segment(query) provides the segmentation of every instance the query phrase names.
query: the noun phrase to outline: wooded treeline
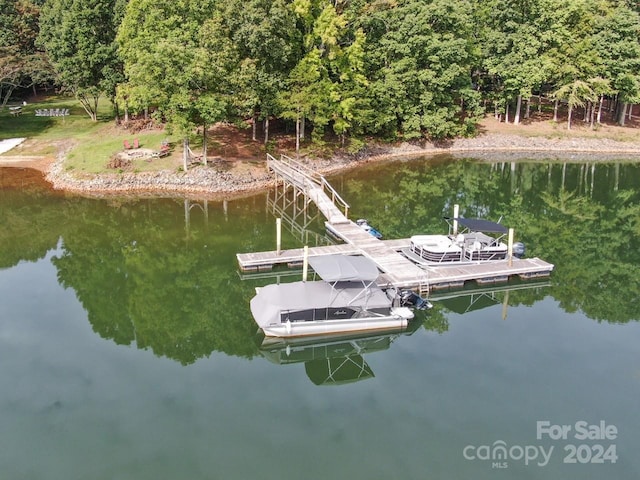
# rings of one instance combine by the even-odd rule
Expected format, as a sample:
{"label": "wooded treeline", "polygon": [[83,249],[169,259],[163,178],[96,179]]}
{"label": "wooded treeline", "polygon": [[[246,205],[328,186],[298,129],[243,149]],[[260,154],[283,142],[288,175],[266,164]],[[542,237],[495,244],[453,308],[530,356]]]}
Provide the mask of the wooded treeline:
{"label": "wooded treeline", "polygon": [[615,108],[615,118],[623,125],[629,106],[640,101],[640,5],[629,0],[252,0],[3,0],[0,4],[0,80],[3,106],[17,88],[48,82],[74,93],[95,120],[99,97],[108,97],[115,107],[116,118],[127,119],[129,115],[154,115],[177,133],[186,134],[220,121],[264,123],[264,141],[268,139],[268,120],[281,118],[295,124],[298,134],[319,141],[330,130],[357,149],[361,137],[371,135],[386,139],[441,138],[473,134],[479,117],[487,110],[499,113],[507,121],[517,123],[530,112],[530,103],[542,94],[568,106],[569,120],[579,106],[590,123],[600,122],[604,99]]}

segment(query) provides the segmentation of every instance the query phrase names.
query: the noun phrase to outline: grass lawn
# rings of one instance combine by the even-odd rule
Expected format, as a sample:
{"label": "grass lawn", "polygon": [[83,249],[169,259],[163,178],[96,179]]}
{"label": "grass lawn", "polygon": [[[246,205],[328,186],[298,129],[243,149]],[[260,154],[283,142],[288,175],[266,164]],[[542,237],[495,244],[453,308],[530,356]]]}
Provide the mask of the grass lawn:
{"label": "grass lawn", "polygon": [[[12,116],[7,109],[0,111],[0,140],[21,137],[28,138],[25,142],[4,155],[31,155],[54,157],[62,150],[68,150],[65,168],[80,173],[95,173],[114,172],[108,166],[109,161],[119,152],[123,151],[125,139],[133,146],[134,139],[138,139],[141,148],[158,150],[163,140],[172,140],[163,129],[145,130],[134,134],[121,127],[115,125],[110,103],[102,98],[100,102],[97,122],[92,121],[76,98],[63,96],[51,96],[22,106],[22,115]],[[161,159],[155,158],[151,161],[135,160],[132,168],[138,171],[150,171],[176,168],[180,163],[180,154],[174,150],[172,154]],[[70,115],[63,117],[47,117],[34,115],[37,109],[50,109],[65,108],[70,110]]]}
{"label": "grass lawn", "polygon": [[[104,125],[90,133],[86,133],[76,138],[79,143],[68,153],[65,163],[65,169],[80,172],[93,173],[114,172],[106,166],[116,154],[124,150],[123,144],[124,140],[128,140],[129,144],[133,144],[134,139],[138,139],[140,148],[158,150],[162,141],[168,138],[165,132],[158,130],[133,134],[125,132],[121,129],[115,128],[112,124]],[[179,157],[175,152],[171,155],[161,158],[143,158],[133,160],[132,170],[139,171],[152,171],[177,168],[176,162]]]}

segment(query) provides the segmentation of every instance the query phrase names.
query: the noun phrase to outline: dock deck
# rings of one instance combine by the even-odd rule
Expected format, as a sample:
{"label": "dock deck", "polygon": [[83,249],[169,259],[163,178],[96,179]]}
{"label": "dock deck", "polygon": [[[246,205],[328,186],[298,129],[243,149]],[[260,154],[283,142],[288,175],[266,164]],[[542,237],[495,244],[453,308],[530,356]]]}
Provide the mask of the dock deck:
{"label": "dock deck", "polygon": [[[431,266],[419,266],[400,253],[402,249],[409,247],[411,239],[381,240],[376,238],[347,218],[348,206],[323,178],[305,170],[303,166],[288,158],[277,160],[269,155],[268,162],[269,168],[288,185],[298,189],[314,202],[327,220],[324,225],[332,235],[343,240],[345,244],[308,248],[308,256],[337,254],[350,255],[364,255],[376,263],[381,272],[378,284],[386,286],[415,289],[424,294],[436,289],[459,287],[468,281],[475,281],[480,284],[506,282],[510,276],[518,276],[524,279],[548,276],[553,269],[553,265],[538,258],[522,259],[515,258],[499,261]],[[253,253],[237,253],[237,260],[242,271],[260,271],[269,270],[277,265],[298,266],[303,262],[304,248]],[[340,203],[344,208],[345,214],[335,204]]]}

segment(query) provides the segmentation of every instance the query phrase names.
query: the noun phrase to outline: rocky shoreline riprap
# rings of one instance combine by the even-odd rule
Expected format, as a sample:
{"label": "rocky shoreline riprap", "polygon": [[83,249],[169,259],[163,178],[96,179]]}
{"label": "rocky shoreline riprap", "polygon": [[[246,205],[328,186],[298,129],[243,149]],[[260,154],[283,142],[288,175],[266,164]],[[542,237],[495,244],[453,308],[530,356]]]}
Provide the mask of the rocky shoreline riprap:
{"label": "rocky shoreline riprap", "polygon": [[[508,161],[543,158],[583,159],[587,156],[598,161],[619,159],[640,160],[640,142],[622,142],[604,138],[552,138],[497,134],[491,134],[467,139],[459,139],[439,144],[427,143],[419,145],[406,143],[394,146],[379,146],[368,149],[356,156],[337,157],[332,159],[302,159],[315,171],[326,174],[357,167],[362,164],[394,158],[451,154],[457,157],[471,156],[489,161]],[[252,168],[239,170],[222,170],[214,165],[193,165],[188,171],[128,172],[94,175],[85,174],[80,177],[64,170],[64,152],[50,167],[46,177],[56,189],[91,195],[122,194],[138,194],[142,193],[225,196],[245,194],[269,188],[273,183],[273,178],[263,165],[256,164]]]}
{"label": "rocky shoreline riprap", "polygon": [[220,172],[213,168],[204,166],[193,166],[186,172],[175,172],[166,170],[157,172],[127,172],[77,177],[70,173],[63,171],[64,160],[58,160],[51,167],[45,178],[52,183],[54,189],[93,195],[139,193],[146,192],[188,194],[237,194],[264,189],[269,187],[272,181],[271,175],[264,169],[260,175],[249,174],[237,175],[226,172]]}

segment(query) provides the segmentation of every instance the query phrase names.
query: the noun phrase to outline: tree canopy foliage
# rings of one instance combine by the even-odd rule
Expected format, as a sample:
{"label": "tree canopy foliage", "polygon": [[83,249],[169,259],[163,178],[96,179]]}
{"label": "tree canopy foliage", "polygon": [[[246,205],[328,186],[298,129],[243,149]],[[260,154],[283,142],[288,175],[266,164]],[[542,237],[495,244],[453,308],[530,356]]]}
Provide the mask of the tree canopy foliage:
{"label": "tree canopy foliage", "polygon": [[5,1],[0,2],[0,105],[5,106],[16,88],[25,88],[34,84],[47,81],[51,76],[51,68],[44,53],[38,50],[36,46],[36,40],[39,30],[39,20],[40,8],[36,3],[27,1]]}
{"label": "tree canopy foliage", "polygon": [[79,95],[91,116],[100,94],[135,113],[152,111],[172,128],[187,135],[198,126],[207,126],[221,120],[238,123],[281,118],[295,123],[299,136],[305,138],[305,125],[317,142],[330,130],[344,141],[370,135],[393,139],[434,139],[473,134],[484,106],[504,112],[506,119],[519,123],[523,107],[533,95],[547,94],[574,109],[581,106],[590,109],[593,123],[597,104],[599,121],[604,97],[616,104],[618,121],[623,124],[628,105],[640,102],[640,18],[637,3],[624,0],[466,0],[451,2],[444,0],[178,0],[10,0],[3,3],[0,24],[0,80],[5,84],[18,78],[36,78],[26,65],[37,60],[29,55],[39,53],[53,65],[57,83]]}
{"label": "tree canopy foliage", "polygon": [[44,2],[40,18],[40,32],[39,41],[44,47],[56,73],[57,79],[60,84],[74,93],[92,119],[96,121],[98,101],[102,93],[109,93],[109,81],[110,71],[117,70],[117,49],[114,40],[117,26],[115,22],[115,0],[57,0]]}

